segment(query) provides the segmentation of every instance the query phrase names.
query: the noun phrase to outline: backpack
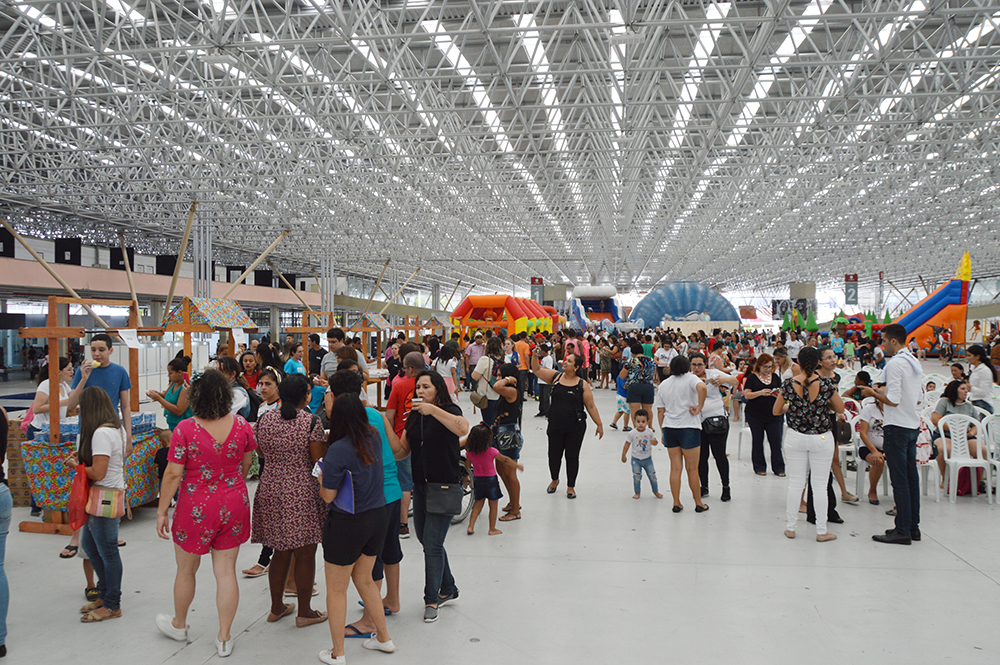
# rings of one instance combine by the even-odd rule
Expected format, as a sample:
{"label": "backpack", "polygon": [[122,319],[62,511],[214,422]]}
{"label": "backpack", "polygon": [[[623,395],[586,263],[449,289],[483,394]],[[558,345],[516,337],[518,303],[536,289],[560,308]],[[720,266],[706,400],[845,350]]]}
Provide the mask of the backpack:
{"label": "backpack", "polygon": [[258,394],[256,390],[248,390],[247,392],[249,400],[249,406],[250,410],[246,420],[249,422],[256,422],[259,407],[263,402],[263,398]]}

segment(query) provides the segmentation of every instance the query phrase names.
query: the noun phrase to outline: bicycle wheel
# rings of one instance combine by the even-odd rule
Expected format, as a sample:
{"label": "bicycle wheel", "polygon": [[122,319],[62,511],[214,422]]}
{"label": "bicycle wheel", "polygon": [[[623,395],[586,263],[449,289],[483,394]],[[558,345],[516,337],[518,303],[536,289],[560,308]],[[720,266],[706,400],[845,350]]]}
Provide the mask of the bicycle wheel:
{"label": "bicycle wheel", "polygon": [[462,507],[461,512],[453,517],[451,524],[458,524],[465,520],[469,515],[474,504],[473,477],[471,470],[463,465],[461,468],[461,482],[463,490]]}

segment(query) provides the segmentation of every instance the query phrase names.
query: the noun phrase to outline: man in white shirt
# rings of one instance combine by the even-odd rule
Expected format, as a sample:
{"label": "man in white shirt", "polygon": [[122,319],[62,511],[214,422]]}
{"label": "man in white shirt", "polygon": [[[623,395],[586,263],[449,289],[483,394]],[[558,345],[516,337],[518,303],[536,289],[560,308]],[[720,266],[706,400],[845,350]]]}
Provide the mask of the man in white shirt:
{"label": "man in white shirt", "polygon": [[890,358],[885,367],[883,380],[886,385],[884,391],[866,387],[861,390],[864,397],[873,397],[884,404],[884,437],[883,450],[889,470],[896,508],[895,528],[872,537],[876,542],[910,545],[913,540],[920,541],[919,520],[920,499],[919,480],[916,458],[916,446],[920,425],[918,407],[921,397],[922,369],[919,363],[906,347],[907,330],[898,324],[889,324],[881,331],[886,353]]}
{"label": "man in white shirt", "polygon": [[797,332],[791,331],[789,334],[790,339],[785,346],[788,352],[788,356],[793,362],[797,363],[799,350],[805,345],[798,338]]}

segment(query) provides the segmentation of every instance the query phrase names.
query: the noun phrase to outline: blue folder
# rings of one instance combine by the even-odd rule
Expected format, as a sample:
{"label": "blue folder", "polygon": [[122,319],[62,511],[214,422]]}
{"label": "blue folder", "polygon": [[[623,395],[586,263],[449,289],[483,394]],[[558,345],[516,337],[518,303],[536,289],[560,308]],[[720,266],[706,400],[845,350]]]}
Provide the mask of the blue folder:
{"label": "blue folder", "polygon": [[334,499],[333,504],[337,509],[350,514],[355,514],[355,508],[354,491],[352,475],[349,470],[345,470],[343,482]]}

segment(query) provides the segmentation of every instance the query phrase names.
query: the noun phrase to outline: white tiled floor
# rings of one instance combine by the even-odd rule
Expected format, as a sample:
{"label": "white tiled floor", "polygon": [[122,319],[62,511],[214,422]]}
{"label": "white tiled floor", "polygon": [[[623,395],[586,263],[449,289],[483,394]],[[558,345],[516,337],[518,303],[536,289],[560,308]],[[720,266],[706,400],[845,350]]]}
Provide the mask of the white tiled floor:
{"label": "white tiled floor", "polygon": [[[543,421],[525,418],[523,520],[501,526],[505,535],[487,538],[482,522],[476,536],[466,537],[464,525],[453,528],[446,545],[461,592],[460,600],[443,608],[437,624],[421,623],[422,556],[415,537],[403,542],[402,587],[404,610],[387,621],[398,652],[391,656],[363,651],[358,639],[347,643],[347,659],[353,663],[709,663],[996,663],[997,602],[1000,580],[1000,508],[988,506],[985,497],[923,503],[923,541],[910,547],[876,545],[869,536],[892,526],[884,511],[891,503],[839,507],[846,524],[832,526],[838,541],[816,544],[811,526],[803,523],[796,541],[782,536],[786,480],[753,475],[745,447],[742,461],[736,461],[735,428],[730,438],[733,502],[721,504],[715,467],[708,513],[696,515],[689,496],[683,513],[671,514],[669,500],[654,500],[645,486],[642,501],[632,500],[630,467],[619,462],[624,435],[610,430],[602,442],[587,436],[576,501],[543,492],[548,479]],[[84,603],[80,560],[63,561],[56,557],[66,538],[17,532],[17,522],[29,519],[27,509],[16,509],[5,561],[11,587],[8,644],[11,663],[65,663],[87,658],[106,665],[142,663],[203,663],[215,659],[214,581],[206,561],[191,618],[191,643],[182,646],[157,634],[153,615],[172,610],[173,546],[155,537],[155,510],[146,508],[122,526],[124,569],[123,619],[95,625],[79,624],[77,608]],[[291,620],[267,625],[267,578],[242,579],[233,663],[312,663],[330,641],[325,625],[296,630]],[[612,391],[598,391],[598,405],[608,423],[615,409]],[[665,493],[669,468],[666,452],[657,448],[654,457]],[[251,565],[259,549],[248,544],[240,554],[240,568]]]}

